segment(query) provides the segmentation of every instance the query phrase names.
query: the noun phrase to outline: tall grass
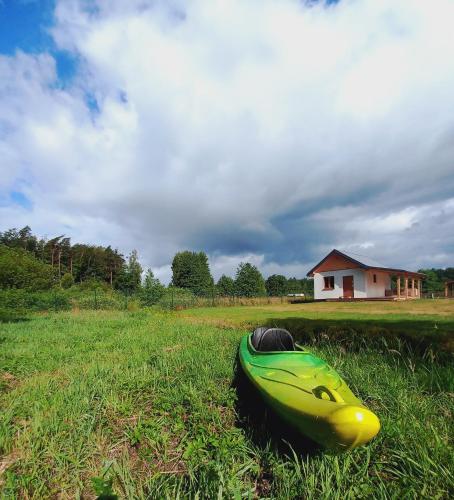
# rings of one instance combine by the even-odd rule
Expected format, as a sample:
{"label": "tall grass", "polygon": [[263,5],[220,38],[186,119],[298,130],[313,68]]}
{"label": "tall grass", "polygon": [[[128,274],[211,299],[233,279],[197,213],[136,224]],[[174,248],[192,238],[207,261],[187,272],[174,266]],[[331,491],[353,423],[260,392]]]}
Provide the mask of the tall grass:
{"label": "tall grass", "polygon": [[[111,491],[123,498],[259,498],[341,498],[374,497],[378,498],[417,497],[449,498],[453,491],[453,459],[454,367],[407,349],[401,356],[374,345],[346,349],[334,338],[314,343],[312,348],[340,371],[355,392],[381,417],[382,431],[370,445],[341,456],[326,454],[279,427],[253,392],[241,392],[235,359],[239,340],[245,331],[238,327],[226,329],[181,318],[176,313],[155,312],[76,311],[34,316],[28,321],[0,324],[0,498],[88,498]],[[254,402],[255,414],[244,410],[247,402]]]}

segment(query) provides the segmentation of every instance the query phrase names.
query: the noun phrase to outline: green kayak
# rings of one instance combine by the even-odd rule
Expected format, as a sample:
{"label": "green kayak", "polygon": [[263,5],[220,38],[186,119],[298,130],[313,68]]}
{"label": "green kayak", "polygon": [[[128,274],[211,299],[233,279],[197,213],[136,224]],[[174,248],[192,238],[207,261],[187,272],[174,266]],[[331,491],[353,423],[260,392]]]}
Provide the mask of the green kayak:
{"label": "green kayak", "polygon": [[261,327],[241,339],[239,355],[244,372],[268,404],[286,421],[303,434],[326,448],[339,451],[348,450],[368,442],[379,432],[380,422],[376,415],[365,407],[349,388],[337,372],[324,361],[293,342],[292,337],[288,331],[282,329]]}

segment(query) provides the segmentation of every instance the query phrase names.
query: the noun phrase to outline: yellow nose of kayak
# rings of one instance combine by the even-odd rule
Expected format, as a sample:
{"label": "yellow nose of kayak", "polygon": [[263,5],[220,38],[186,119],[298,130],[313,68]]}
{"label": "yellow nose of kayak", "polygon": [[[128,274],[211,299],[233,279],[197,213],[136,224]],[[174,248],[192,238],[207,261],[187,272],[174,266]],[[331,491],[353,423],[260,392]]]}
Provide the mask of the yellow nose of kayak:
{"label": "yellow nose of kayak", "polygon": [[333,437],[335,441],[334,447],[338,449],[350,449],[364,444],[368,442],[377,435],[380,429],[380,422],[377,416],[372,412],[364,407],[347,405],[332,413],[328,420],[333,432]]}

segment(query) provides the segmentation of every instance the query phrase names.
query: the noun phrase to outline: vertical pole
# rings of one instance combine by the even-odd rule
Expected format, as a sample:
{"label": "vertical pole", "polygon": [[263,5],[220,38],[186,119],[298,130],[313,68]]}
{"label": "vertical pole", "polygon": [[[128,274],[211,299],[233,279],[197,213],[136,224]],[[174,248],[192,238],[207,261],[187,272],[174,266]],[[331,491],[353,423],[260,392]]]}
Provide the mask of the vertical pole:
{"label": "vertical pole", "polygon": [[416,279],[412,278],[412,297],[415,297],[416,296],[415,285],[415,280]]}
{"label": "vertical pole", "polygon": [[408,299],[408,278],[409,277],[405,276],[405,282],[404,280],[405,286],[405,298]]}
{"label": "vertical pole", "polygon": [[397,295],[399,299],[401,295],[401,278],[402,277],[398,276],[397,281]]}

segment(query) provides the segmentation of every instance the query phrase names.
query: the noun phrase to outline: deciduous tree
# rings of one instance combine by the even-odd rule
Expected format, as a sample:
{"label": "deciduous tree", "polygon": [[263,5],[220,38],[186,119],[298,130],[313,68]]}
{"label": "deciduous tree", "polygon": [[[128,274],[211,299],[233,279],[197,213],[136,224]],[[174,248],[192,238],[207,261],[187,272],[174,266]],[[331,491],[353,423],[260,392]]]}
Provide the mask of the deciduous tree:
{"label": "deciduous tree", "polygon": [[249,263],[240,263],[237,269],[235,281],[235,291],[238,296],[251,297],[263,296],[266,294],[265,283],[261,274],[257,267]]}

